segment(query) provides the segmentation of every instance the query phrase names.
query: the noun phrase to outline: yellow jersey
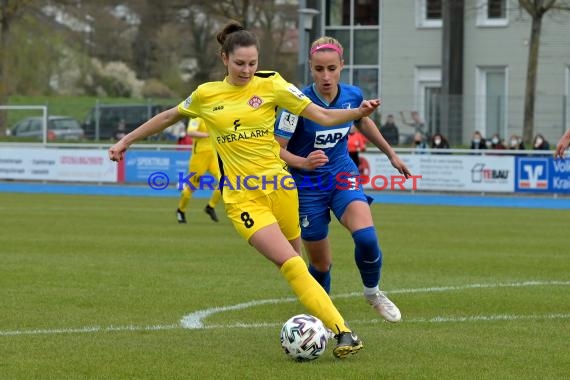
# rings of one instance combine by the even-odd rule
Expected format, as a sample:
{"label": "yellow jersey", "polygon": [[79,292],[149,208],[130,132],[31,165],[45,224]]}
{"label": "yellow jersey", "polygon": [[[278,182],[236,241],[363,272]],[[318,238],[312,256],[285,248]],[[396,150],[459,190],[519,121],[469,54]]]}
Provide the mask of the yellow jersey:
{"label": "yellow jersey", "polygon": [[246,86],[236,86],[229,83],[226,78],[222,81],[209,82],[201,85],[186,99],[178,105],[178,112],[189,117],[203,119],[210,135],[211,142],[220,159],[221,186],[225,203],[235,203],[256,198],[282,187],[281,178],[291,175],[284,169],[285,164],[280,158],[280,147],[274,137],[274,124],[278,107],[286,109],[295,114],[299,114],[312,102],[298,88],[284,80],[279,73],[266,71],[256,73]]}
{"label": "yellow jersey", "polygon": [[[192,153],[210,152],[213,150],[211,142],[209,137],[192,137],[193,142],[193,146]],[[196,131],[199,132],[207,133],[208,131],[205,124],[203,120],[199,118],[191,118],[188,124],[187,131],[188,132]]]}

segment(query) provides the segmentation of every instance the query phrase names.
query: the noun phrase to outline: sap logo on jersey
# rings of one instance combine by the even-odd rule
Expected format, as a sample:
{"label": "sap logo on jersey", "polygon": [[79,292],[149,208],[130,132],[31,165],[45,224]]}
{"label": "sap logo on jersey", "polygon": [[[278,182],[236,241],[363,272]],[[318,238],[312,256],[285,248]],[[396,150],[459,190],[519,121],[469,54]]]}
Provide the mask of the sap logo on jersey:
{"label": "sap logo on jersey", "polygon": [[317,131],[315,137],[314,148],[328,148],[333,147],[347,134],[351,127],[346,127],[348,128],[329,129],[322,131]]}
{"label": "sap logo on jersey", "polygon": [[327,148],[334,147],[349,131],[350,127],[345,128],[333,129],[329,129],[322,131],[317,131],[315,137],[314,148]]}

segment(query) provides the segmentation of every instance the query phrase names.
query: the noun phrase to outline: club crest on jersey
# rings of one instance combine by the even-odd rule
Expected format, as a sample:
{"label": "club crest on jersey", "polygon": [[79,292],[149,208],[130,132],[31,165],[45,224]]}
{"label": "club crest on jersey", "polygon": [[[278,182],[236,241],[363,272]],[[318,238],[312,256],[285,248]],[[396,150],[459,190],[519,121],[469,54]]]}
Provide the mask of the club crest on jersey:
{"label": "club crest on jersey", "polygon": [[263,103],[263,100],[259,97],[255,95],[249,99],[248,104],[249,105],[253,108],[256,109],[260,107]]}

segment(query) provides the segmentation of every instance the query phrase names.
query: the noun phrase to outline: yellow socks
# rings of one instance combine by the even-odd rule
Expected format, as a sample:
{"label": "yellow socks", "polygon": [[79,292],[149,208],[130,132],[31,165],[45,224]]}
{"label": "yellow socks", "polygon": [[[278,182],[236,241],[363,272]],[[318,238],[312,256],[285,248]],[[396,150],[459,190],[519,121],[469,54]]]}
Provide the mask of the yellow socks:
{"label": "yellow socks", "polygon": [[178,208],[180,211],[185,212],[188,204],[192,196],[192,191],[186,186],[185,185],[181,193],[179,201]]}
{"label": "yellow socks", "polygon": [[220,200],[222,195],[221,194],[220,190],[214,190],[208,203],[209,206],[213,208],[215,208],[217,204]]}
{"label": "yellow socks", "polygon": [[318,318],[331,330],[336,334],[351,331],[346,325],[343,318],[333,303],[329,296],[317,281],[310,274],[304,261],[299,255],[286,261],[282,266],[280,270],[301,302],[308,310],[313,315]]}

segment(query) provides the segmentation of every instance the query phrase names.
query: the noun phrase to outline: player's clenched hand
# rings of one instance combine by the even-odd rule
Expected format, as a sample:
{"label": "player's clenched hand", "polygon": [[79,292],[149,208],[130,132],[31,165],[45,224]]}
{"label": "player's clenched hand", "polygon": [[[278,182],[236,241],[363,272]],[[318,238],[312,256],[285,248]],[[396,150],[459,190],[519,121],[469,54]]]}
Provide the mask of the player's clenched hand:
{"label": "player's clenched hand", "polygon": [[327,155],[321,150],[316,150],[309,153],[309,154],[306,158],[303,167],[303,169],[308,170],[313,170],[326,164],[329,160]]}
{"label": "player's clenched hand", "polygon": [[362,113],[362,117],[364,117],[368,116],[381,105],[382,101],[379,99],[373,99],[371,100],[363,100],[359,108],[359,109]]}
{"label": "player's clenched hand", "polygon": [[121,161],[124,157],[125,151],[127,150],[127,146],[121,141],[119,141],[111,147],[108,151],[109,159],[113,161]]}

